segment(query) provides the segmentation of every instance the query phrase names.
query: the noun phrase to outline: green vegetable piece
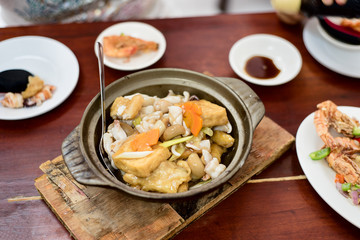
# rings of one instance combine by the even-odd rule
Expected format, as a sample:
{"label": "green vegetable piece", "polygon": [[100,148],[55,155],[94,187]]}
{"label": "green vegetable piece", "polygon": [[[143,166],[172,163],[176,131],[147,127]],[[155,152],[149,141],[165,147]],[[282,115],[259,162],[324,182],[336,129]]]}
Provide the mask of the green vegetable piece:
{"label": "green vegetable piece", "polygon": [[352,134],[355,136],[360,136],[360,127],[354,127],[353,130]]}
{"label": "green vegetable piece", "polygon": [[135,126],[140,124],[141,122],[141,117],[138,117],[133,120],[133,125]]}
{"label": "green vegetable piece", "polygon": [[168,161],[172,162],[178,159],[179,157],[173,154],[172,154],[170,158],[169,157]]}
{"label": "green vegetable piece", "polygon": [[345,192],[349,191],[351,188],[351,183],[343,183],[342,186],[342,190]]}
{"label": "green vegetable piece", "polygon": [[[175,151],[179,153],[179,154],[183,154],[185,151],[185,146],[183,144],[179,144],[175,147]],[[181,155],[179,156],[177,156],[173,154],[172,155],[169,159],[169,161],[174,161],[178,159]]]}
{"label": "green vegetable piece", "polygon": [[201,131],[205,133],[207,135],[211,137],[212,135],[213,137],[213,130],[212,129],[208,127],[204,127],[204,129],[203,127]]}
{"label": "green vegetable piece", "polygon": [[310,155],[309,155],[312,160],[320,160],[324,158],[329,155],[331,151],[329,147],[325,148],[324,148],[314,152],[310,153]]}
{"label": "green vegetable piece", "polygon": [[192,136],[188,136],[186,137],[185,137],[174,139],[168,141],[162,142],[164,143],[159,144],[159,146],[166,147],[166,148],[171,146],[177,144],[188,141],[189,140],[194,137]]}

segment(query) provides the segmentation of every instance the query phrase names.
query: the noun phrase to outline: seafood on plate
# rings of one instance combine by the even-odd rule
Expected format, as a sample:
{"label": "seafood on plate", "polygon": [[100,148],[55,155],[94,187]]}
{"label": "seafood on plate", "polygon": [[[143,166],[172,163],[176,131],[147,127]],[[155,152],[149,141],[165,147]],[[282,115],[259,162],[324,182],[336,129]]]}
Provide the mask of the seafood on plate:
{"label": "seafood on plate", "polygon": [[103,41],[104,54],[109,57],[122,58],[129,58],[134,55],[138,53],[144,53],[158,50],[159,46],[156,42],[152,41],[148,41],[138,38],[123,34],[119,35],[104,36]]}
{"label": "seafood on plate", "polygon": [[[337,176],[335,180],[338,188],[342,193],[347,193],[352,197],[354,204],[360,204],[360,128],[360,124],[358,120],[350,117],[338,110],[337,105],[331,101],[327,100],[317,105],[318,110],[314,113],[314,122],[316,130],[318,134],[324,143],[324,147],[320,150],[310,154],[310,156],[313,160],[326,159],[329,165],[337,174]],[[331,128],[335,130],[340,136],[333,136],[330,131]]]}
{"label": "seafood on plate", "polygon": [[36,76],[29,76],[29,81],[25,90],[20,93],[16,93],[10,92],[6,93],[4,97],[1,101],[1,103],[4,107],[11,108],[19,108],[35,106],[39,106],[45,101],[51,98],[56,87],[51,85],[45,85],[43,80]]}
{"label": "seafood on plate", "polygon": [[347,18],[342,18],[341,21],[340,25],[344,27],[350,28],[351,29],[357,32],[360,32],[360,19],[355,18],[351,19]]}
{"label": "seafood on plate", "polygon": [[38,106],[42,104],[45,101],[51,98],[56,88],[55,86],[51,85],[45,85],[42,89],[33,96],[26,98],[24,102],[25,106],[33,106],[37,105]]}
{"label": "seafood on plate", "polygon": [[7,92],[9,93],[6,93],[3,100],[1,100],[1,102],[4,107],[13,108],[21,108],[25,105],[23,104],[24,100],[21,94],[17,93]]}
{"label": "seafood on plate", "polygon": [[226,108],[203,99],[199,99],[186,91],[180,96],[170,90],[168,96],[161,98],[138,93],[126,96],[120,96],[116,98],[110,108],[110,115],[113,120],[103,137],[104,148],[111,160],[112,166],[121,171],[123,180],[132,187],[146,191],[165,193],[172,193],[183,192],[206,183],[219,176],[225,171],[226,167],[222,162],[222,155],[235,144],[235,139],[230,135],[232,128],[227,116]]}

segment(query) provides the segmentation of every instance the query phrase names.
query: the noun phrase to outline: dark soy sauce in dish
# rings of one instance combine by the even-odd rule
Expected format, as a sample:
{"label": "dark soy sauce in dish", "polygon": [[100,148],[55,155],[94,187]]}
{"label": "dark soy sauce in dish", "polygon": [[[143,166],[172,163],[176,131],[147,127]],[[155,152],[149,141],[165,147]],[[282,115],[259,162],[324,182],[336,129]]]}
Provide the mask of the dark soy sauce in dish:
{"label": "dark soy sauce in dish", "polygon": [[245,68],[246,73],[250,75],[252,77],[265,80],[273,78],[277,76],[280,72],[281,71],[277,68],[272,59],[262,56],[255,56],[246,61]]}

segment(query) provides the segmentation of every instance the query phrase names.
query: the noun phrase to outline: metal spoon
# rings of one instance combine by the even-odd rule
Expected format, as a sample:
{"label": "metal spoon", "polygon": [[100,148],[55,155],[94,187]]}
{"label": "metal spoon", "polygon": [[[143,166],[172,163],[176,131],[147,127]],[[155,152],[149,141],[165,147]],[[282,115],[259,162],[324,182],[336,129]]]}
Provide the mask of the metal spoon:
{"label": "metal spoon", "polygon": [[113,168],[110,161],[107,157],[107,154],[104,149],[103,144],[103,136],[106,131],[106,119],[105,98],[105,85],[104,81],[105,77],[104,70],[104,65],[103,48],[101,43],[97,42],[98,55],[99,71],[100,82],[101,108],[101,114],[102,118],[101,127],[102,127],[101,136],[99,147],[99,151],[104,164],[107,169],[112,176],[116,178],[116,177],[114,173],[117,170]]}

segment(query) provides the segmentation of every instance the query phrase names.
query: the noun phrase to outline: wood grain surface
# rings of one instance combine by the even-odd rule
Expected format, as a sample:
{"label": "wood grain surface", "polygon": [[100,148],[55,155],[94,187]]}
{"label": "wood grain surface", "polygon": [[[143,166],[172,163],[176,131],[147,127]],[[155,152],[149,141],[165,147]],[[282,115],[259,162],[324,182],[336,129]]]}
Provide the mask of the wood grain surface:
{"label": "wood grain surface", "polygon": [[[69,233],[40,197],[34,185],[34,180],[43,174],[39,167],[42,163],[55,158],[61,154],[61,143],[65,138],[79,123],[86,106],[99,91],[98,71],[97,60],[94,54],[94,45],[97,35],[115,22],[98,23],[47,25],[8,28],[0,29],[0,41],[17,36],[38,35],[53,38],[67,45],[75,54],[78,59],[80,67],[79,81],[73,93],[64,103],[46,114],[31,119],[15,121],[0,121],[0,187],[1,191],[0,206],[0,239],[72,239]],[[297,47],[303,57],[303,66],[298,76],[290,82],[280,86],[268,87],[249,84],[262,100],[265,106],[267,116],[294,136],[302,120],[315,109],[317,103],[329,99],[339,105],[360,106],[359,80],[340,75],[320,65],[307,51],[302,39],[303,25],[289,26],[282,23],[273,12],[265,14],[223,15],[208,17],[148,20],[144,21],[159,29],[166,36],[167,48],[163,58],[148,68],[175,67],[202,72],[206,71],[221,77],[237,77],[230,67],[228,60],[228,54],[232,45],[239,39],[250,34],[263,33],[273,34],[287,39]],[[250,183],[246,184],[177,235],[174,239],[334,239],[358,239],[360,231],[329,207],[314,190],[305,178],[286,178],[304,176],[297,158],[296,149],[293,147],[253,179],[270,179],[269,181]],[[130,73],[105,68],[106,84]],[[284,177],[284,181],[271,181],[271,179]]]}

